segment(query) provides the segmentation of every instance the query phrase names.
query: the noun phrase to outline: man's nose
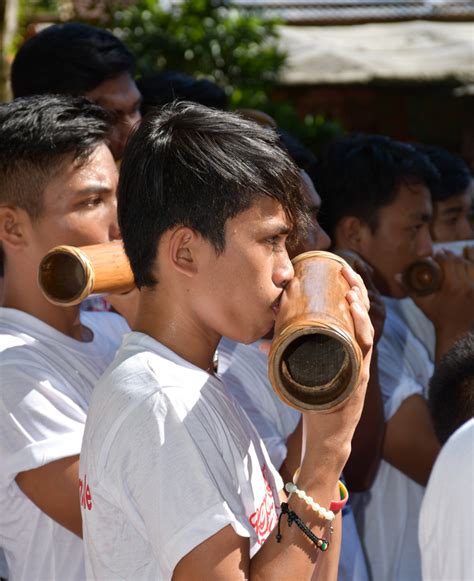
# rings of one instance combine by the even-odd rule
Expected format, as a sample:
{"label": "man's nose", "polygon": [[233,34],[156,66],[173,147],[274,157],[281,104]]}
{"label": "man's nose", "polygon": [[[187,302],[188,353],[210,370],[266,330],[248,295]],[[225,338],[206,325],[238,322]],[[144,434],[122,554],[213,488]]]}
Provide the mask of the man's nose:
{"label": "man's nose", "polygon": [[274,273],[273,279],[274,285],[280,288],[283,288],[293,279],[294,275],[294,270],[293,265],[286,251],[282,255],[282,260],[278,265]]}
{"label": "man's nose", "polygon": [[457,236],[457,240],[470,240],[474,239],[474,222],[472,225],[468,217],[466,217],[461,221],[460,226],[458,230]]}
{"label": "man's nose", "polygon": [[321,227],[320,226],[317,236],[317,249],[320,250],[327,250],[330,248],[331,244],[331,239],[325,230]]}
{"label": "man's nose", "polygon": [[111,222],[109,230],[109,237],[111,241],[118,240],[122,238],[118,222],[117,209],[116,203],[111,210]]}
{"label": "man's nose", "polygon": [[433,244],[431,236],[428,228],[424,228],[421,236],[418,243],[417,250],[417,256],[421,257],[425,257],[433,255]]}

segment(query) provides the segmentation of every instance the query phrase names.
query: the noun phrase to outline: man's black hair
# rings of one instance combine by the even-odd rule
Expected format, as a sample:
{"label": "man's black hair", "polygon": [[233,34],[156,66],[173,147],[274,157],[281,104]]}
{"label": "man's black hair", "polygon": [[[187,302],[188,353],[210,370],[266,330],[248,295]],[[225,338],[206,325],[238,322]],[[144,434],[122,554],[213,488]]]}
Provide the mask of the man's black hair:
{"label": "man's black hair", "polygon": [[314,153],[302,144],[300,140],[286,131],[279,129],[278,131],[281,143],[297,166],[308,174],[312,181],[314,182],[315,177],[315,173],[317,170],[317,158]]}
{"label": "man's black hair", "polygon": [[177,100],[183,100],[197,103],[218,109],[226,109],[228,105],[228,97],[225,91],[220,87],[211,81],[204,79],[196,79],[189,75],[173,71],[165,71],[147,75],[137,81],[137,86],[143,98],[141,109],[143,115],[147,114],[152,108],[156,107],[160,108],[167,104]]}
{"label": "man's black hair", "polygon": [[440,177],[439,186],[433,190],[432,195],[433,201],[443,201],[453,196],[464,193],[470,185],[472,180],[472,175],[468,166],[462,158],[442,148],[436,146],[419,144],[415,144],[415,147],[429,158],[431,162],[438,170]]}
{"label": "man's black hair", "polygon": [[25,42],[19,50],[11,66],[11,84],[14,97],[20,97],[38,94],[54,93],[80,95],[92,90],[106,80],[116,78],[125,73],[134,74],[134,58],[122,41],[108,31],[79,23],[66,23],[49,26]]}
{"label": "man's black hair", "polygon": [[331,143],[318,157],[317,169],[314,175],[315,186],[322,199],[322,211],[320,215],[320,223],[333,239],[336,226],[344,216],[354,216],[367,223],[374,232],[378,224],[378,211],[395,200],[402,185],[412,186],[423,184],[431,191],[437,187],[439,178],[437,170],[426,157],[410,145],[393,140],[386,136],[358,134],[341,138]]}
{"label": "man's black hair", "polygon": [[[40,218],[43,210],[43,194],[49,180],[57,174],[65,160],[75,160],[81,164],[102,143],[107,143],[109,131],[109,114],[99,106],[82,97],[55,95],[45,95],[17,99],[11,102],[0,104],[0,205],[13,206],[25,210],[33,220]],[[4,262],[0,256],[0,263]]]}
{"label": "man's black hair", "polygon": [[48,177],[56,173],[64,157],[72,155],[72,159],[85,160],[99,144],[107,141],[109,129],[109,115],[104,109],[85,98],[62,95],[43,95],[17,99],[9,103],[0,104],[0,200],[0,204],[17,206],[27,211],[33,219],[40,216],[43,204],[42,193]]}
{"label": "man's black hair", "polygon": [[192,228],[212,244],[218,253],[224,251],[226,222],[251,206],[254,201],[265,196],[279,201],[295,230],[307,224],[307,207],[300,190],[300,177],[297,169],[286,154],[278,145],[278,136],[271,130],[233,114],[186,102],[177,102],[164,107],[161,112],[148,115],[129,141],[121,167],[118,194],[118,215],[126,252],[138,287],[155,285],[158,281],[153,277],[152,269],[159,241],[164,232],[178,225],[182,225]]}
{"label": "man's black hair", "polygon": [[436,434],[442,444],[463,424],[474,416],[474,333],[471,332],[458,341],[443,357],[430,381],[428,399]]}

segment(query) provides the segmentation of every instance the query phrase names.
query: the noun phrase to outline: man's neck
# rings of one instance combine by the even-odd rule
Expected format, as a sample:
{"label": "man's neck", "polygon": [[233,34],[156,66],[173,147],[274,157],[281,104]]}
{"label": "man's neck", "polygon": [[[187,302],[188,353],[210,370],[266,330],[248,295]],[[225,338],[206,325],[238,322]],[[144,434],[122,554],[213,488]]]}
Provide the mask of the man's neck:
{"label": "man's neck", "polygon": [[164,345],[184,359],[209,373],[213,373],[213,357],[221,337],[216,333],[204,328],[182,307],[182,303],[178,300],[167,300],[166,293],[161,292],[159,296],[156,290],[142,289],[140,299],[138,314],[133,330],[147,334]]}
{"label": "man's neck", "polygon": [[93,339],[90,330],[82,326],[80,322],[80,306],[67,307],[63,307],[51,304],[42,294],[35,277],[22,276],[9,274],[8,269],[5,274],[4,282],[2,306],[19,310],[24,312],[33,316],[54,328],[58,331],[77,340],[87,342]]}

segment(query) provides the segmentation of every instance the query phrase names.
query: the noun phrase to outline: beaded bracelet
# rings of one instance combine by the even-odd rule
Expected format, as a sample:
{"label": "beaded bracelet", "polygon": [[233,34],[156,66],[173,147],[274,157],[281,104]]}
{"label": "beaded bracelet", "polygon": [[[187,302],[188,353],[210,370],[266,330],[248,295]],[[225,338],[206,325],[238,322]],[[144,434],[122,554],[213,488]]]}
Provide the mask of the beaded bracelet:
{"label": "beaded bracelet", "polygon": [[307,537],[311,540],[315,547],[324,552],[329,548],[329,541],[314,534],[304,523],[295,512],[290,510],[288,504],[283,502],[281,505],[281,513],[278,520],[276,540],[280,544],[282,537],[280,530],[280,524],[282,516],[286,513],[288,521],[288,526],[291,527],[294,522]]}
{"label": "beaded bracelet", "polygon": [[313,498],[307,495],[304,491],[299,489],[293,482],[285,484],[285,488],[288,493],[294,493],[300,498],[307,504],[317,513],[320,518],[329,522],[330,524],[335,518],[335,514],[331,510],[327,510],[319,505]]}
{"label": "beaded bracelet", "polygon": [[[288,492],[294,492],[308,504],[317,512],[320,514],[321,518],[325,518],[331,522],[336,515],[333,514],[343,509],[349,498],[349,492],[344,484],[340,479],[338,482],[340,497],[340,499],[331,501],[328,512],[326,509],[322,508],[310,497],[303,491],[299,491],[295,484],[294,484],[298,477],[300,472],[300,468],[298,468],[293,477],[293,483],[288,483],[285,487]],[[324,512],[321,515],[321,511],[328,513],[332,513],[332,518],[328,518],[324,516]],[[294,488],[291,490],[287,487]],[[311,504],[314,503],[315,507]]]}

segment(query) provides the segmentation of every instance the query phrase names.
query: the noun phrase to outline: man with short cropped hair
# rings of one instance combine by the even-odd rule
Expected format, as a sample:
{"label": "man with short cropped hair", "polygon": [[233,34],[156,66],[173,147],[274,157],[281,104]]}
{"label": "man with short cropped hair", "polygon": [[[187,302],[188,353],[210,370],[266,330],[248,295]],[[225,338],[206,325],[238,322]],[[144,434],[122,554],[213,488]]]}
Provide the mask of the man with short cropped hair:
{"label": "man with short cropped hair", "polygon": [[121,40],[108,31],[85,24],[74,22],[49,26],[25,42],[16,55],[11,68],[11,82],[14,98],[49,93],[79,95],[85,96],[112,112],[114,116],[110,147],[115,158],[120,159],[131,130],[140,120],[141,97],[133,78],[135,68],[134,57]]}
{"label": "man with short cropped hair", "polygon": [[83,97],[45,95],[18,99],[0,106],[0,238],[4,271],[4,295],[0,313],[0,507],[0,545],[5,552],[11,579],[42,579],[62,581],[77,581],[85,579],[78,486],[79,455],[89,399],[95,382],[113,358],[122,336],[129,328],[120,316],[109,313],[83,313],[78,306],[66,307],[50,304],[40,290],[37,280],[40,261],[52,247],[64,244],[79,246],[109,242],[119,237],[116,213],[117,170],[108,143],[110,127],[107,112]]}

